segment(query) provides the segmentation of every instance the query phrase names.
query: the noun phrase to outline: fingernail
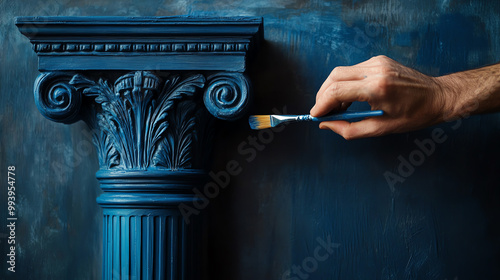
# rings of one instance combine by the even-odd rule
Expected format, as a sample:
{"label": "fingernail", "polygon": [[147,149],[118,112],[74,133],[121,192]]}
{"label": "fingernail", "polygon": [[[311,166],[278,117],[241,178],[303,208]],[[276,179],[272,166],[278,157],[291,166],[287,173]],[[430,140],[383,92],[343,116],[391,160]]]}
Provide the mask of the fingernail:
{"label": "fingernail", "polygon": [[319,128],[323,130],[326,129],[326,126],[320,123],[319,126]]}

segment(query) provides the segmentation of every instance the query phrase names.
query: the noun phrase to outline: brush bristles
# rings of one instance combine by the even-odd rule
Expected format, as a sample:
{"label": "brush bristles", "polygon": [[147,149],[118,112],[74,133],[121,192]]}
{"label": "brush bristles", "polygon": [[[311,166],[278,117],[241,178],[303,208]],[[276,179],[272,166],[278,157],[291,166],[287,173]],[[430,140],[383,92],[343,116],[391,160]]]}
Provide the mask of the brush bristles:
{"label": "brush bristles", "polygon": [[249,123],[251,128],[256,130],[270,128],[271,126],[271,120],[270,115],[253,115],[249,117]]}

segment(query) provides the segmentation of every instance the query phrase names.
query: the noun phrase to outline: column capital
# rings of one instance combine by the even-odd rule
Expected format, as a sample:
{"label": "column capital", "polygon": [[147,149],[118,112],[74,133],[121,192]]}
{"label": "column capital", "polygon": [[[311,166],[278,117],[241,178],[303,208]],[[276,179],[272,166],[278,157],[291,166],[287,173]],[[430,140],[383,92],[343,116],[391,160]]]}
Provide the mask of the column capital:
{"label": "column capital", "polygon": [[[148,71],[130,72],[118,77],[114,81],[102,78],[102,74],[61,71],[41,73],[35,83],[35,102],[41,114],[53,121],[65,123],[72,123],[79,120],[85,121],[93,132],[95,144],[98,152],[101,169],[110,169],[144,170],[155,168],[174,170],[192,168],[203,168],[207,155],[204,151],[209,145],[211,115],[207,112],[218,118],[228,120],[239,118],[245,111],[249,98],[249,83],[244,73],[232,72],[218,72],[207,75],[193,72],[177,74],[158,74]],[[193,153],[197,154],[198,158],[193,158]]]}

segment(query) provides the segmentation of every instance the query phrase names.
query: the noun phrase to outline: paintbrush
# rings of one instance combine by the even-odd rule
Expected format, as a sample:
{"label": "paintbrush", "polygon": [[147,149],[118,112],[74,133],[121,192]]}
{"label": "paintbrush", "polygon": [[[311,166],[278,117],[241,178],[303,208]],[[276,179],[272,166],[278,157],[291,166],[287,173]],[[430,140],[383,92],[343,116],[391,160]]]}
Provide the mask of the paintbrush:
{"label": "paintbrush", "polygon": [[373,111],[361,111],[357,112],[353,111],[348,111],[334,114],[322,117],[313,117],[310,115],[253,115],[249,117],[249,123],[251,128],[256,130],[269,128],[271,127],[275,127],[281,124],[296,122],[310,121],[319,122],[327,121],[344,120],[349,120],[362,119],[368,117],[380,116],[385,113],[381,110],[375,110]]}

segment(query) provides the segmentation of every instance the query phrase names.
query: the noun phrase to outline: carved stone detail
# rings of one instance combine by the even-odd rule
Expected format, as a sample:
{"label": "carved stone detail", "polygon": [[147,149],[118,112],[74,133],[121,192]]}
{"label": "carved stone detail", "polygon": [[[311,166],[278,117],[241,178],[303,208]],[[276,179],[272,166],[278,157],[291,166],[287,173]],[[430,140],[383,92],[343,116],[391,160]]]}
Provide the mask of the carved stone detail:
{"label": "carved stone detail", "polygon": [[215,42],[197,43],[187,42],[165,43],[160,44],[132,43],[121,42],[119,43],[99,43],[95,44],[81,43],[39,43],[34,45],[34,50],[38,53],[69,53],[94,54],[103,52],[107,53],[124,52],[129,52],[134,51],[138,52],[161,53],[192,52],[244,52],[249,50],[249,43],[219,43]]}
{"label": "carved stone detail", "polygon": [[[121,76],[111,86],[108,81],[101,78],[95,81],[80,74],[42,73],[37,80],[35,88],[36,103],[43,115],[54,121],[70,123],[83,119],[92,130],[99,158],[101,169],[135,169],[162,168],[173,170],[204,167],[199,160],[192,159],[193,149],[200,150],[205,143],[208,134],[206,122],[211,120],[205,115],[205,110],[198,101],[196,92],[204,90],[204,103],[209,112],[217,118],[230,120],[242,117],[248,104],[250,84],[242,73],[224,72],[211,75],[206,79],[203,74],[192,74],[183,78],[177,75],[171,75],[163,79],[148,71],[136,71]],[[82,98],[87,106],[82,107]]]}
{"label": "carved stone detail", "polygon": [[72,75],[64,73],[56,73],[43,73],[39,75],[35,82],[34,92],[35,102],[41,114],[52,121],[66,123],[72,123],[78,120],[82,101],[81,93],[76,90],[73,86],[69,84]]}
{"label": "carved stone detail", "polygon": [[104,192],[96,200],[103,209],[103,279],[167,279],[203,279],[202,213],[188,224],[183,222],[182,204],[200,201],[193,190],[200,188],[207,180],[205,168],[210,156],[214,117],[231,121],[242,116],[249,102],[250,83],[243,73],[246,69],[249,56],[262,37],[262,19],[242,17],[226,18],[187,17],[18,17],[16,23],[20,32],[29,38],[38,57],[38,68],[41,72],[35,83],[35,101],[42,115],[53,121],[69,124],[81,120],[85,121],[92,131],[99,158],[100,169],[96,175]]}
{"label": "carved stone detail", "polygon": [[246,77],[242,73],[232,72],[225,72],[212,75],[208,79],[208,84],[205,91],[204,100],[205,105],[211,114],[221,119],[228,120],[234,120],[243,116],[246,111],[249,101],[250,85]]}
{"label": "carved stone detail", "polygon": [[[97,112],[89,114],[96,117],[86,119],[87,124],[103,133],[96,133],[95,137],[101,163],[101,168],[146,169],[153,166],[171,169],[191,168],[191,146],[193,135],[196,103],[183,101],[188,98],[192,98],[195,91],[204,86],[205,78],[199,74],[193,75],[183,80],[176,76],[169,77],[161,88],[160,79],[152,73],[144,71],[138,71],[123,76],[116,80],[113,87],[101,79],[97,83],[80,75],[75,75],[69,83],[86,96],[94,98],[96,104],[90,108]],[[180,108],[174,110],[173,106],[176,101]],[[171,122],[177,122],[171,126]]]}

